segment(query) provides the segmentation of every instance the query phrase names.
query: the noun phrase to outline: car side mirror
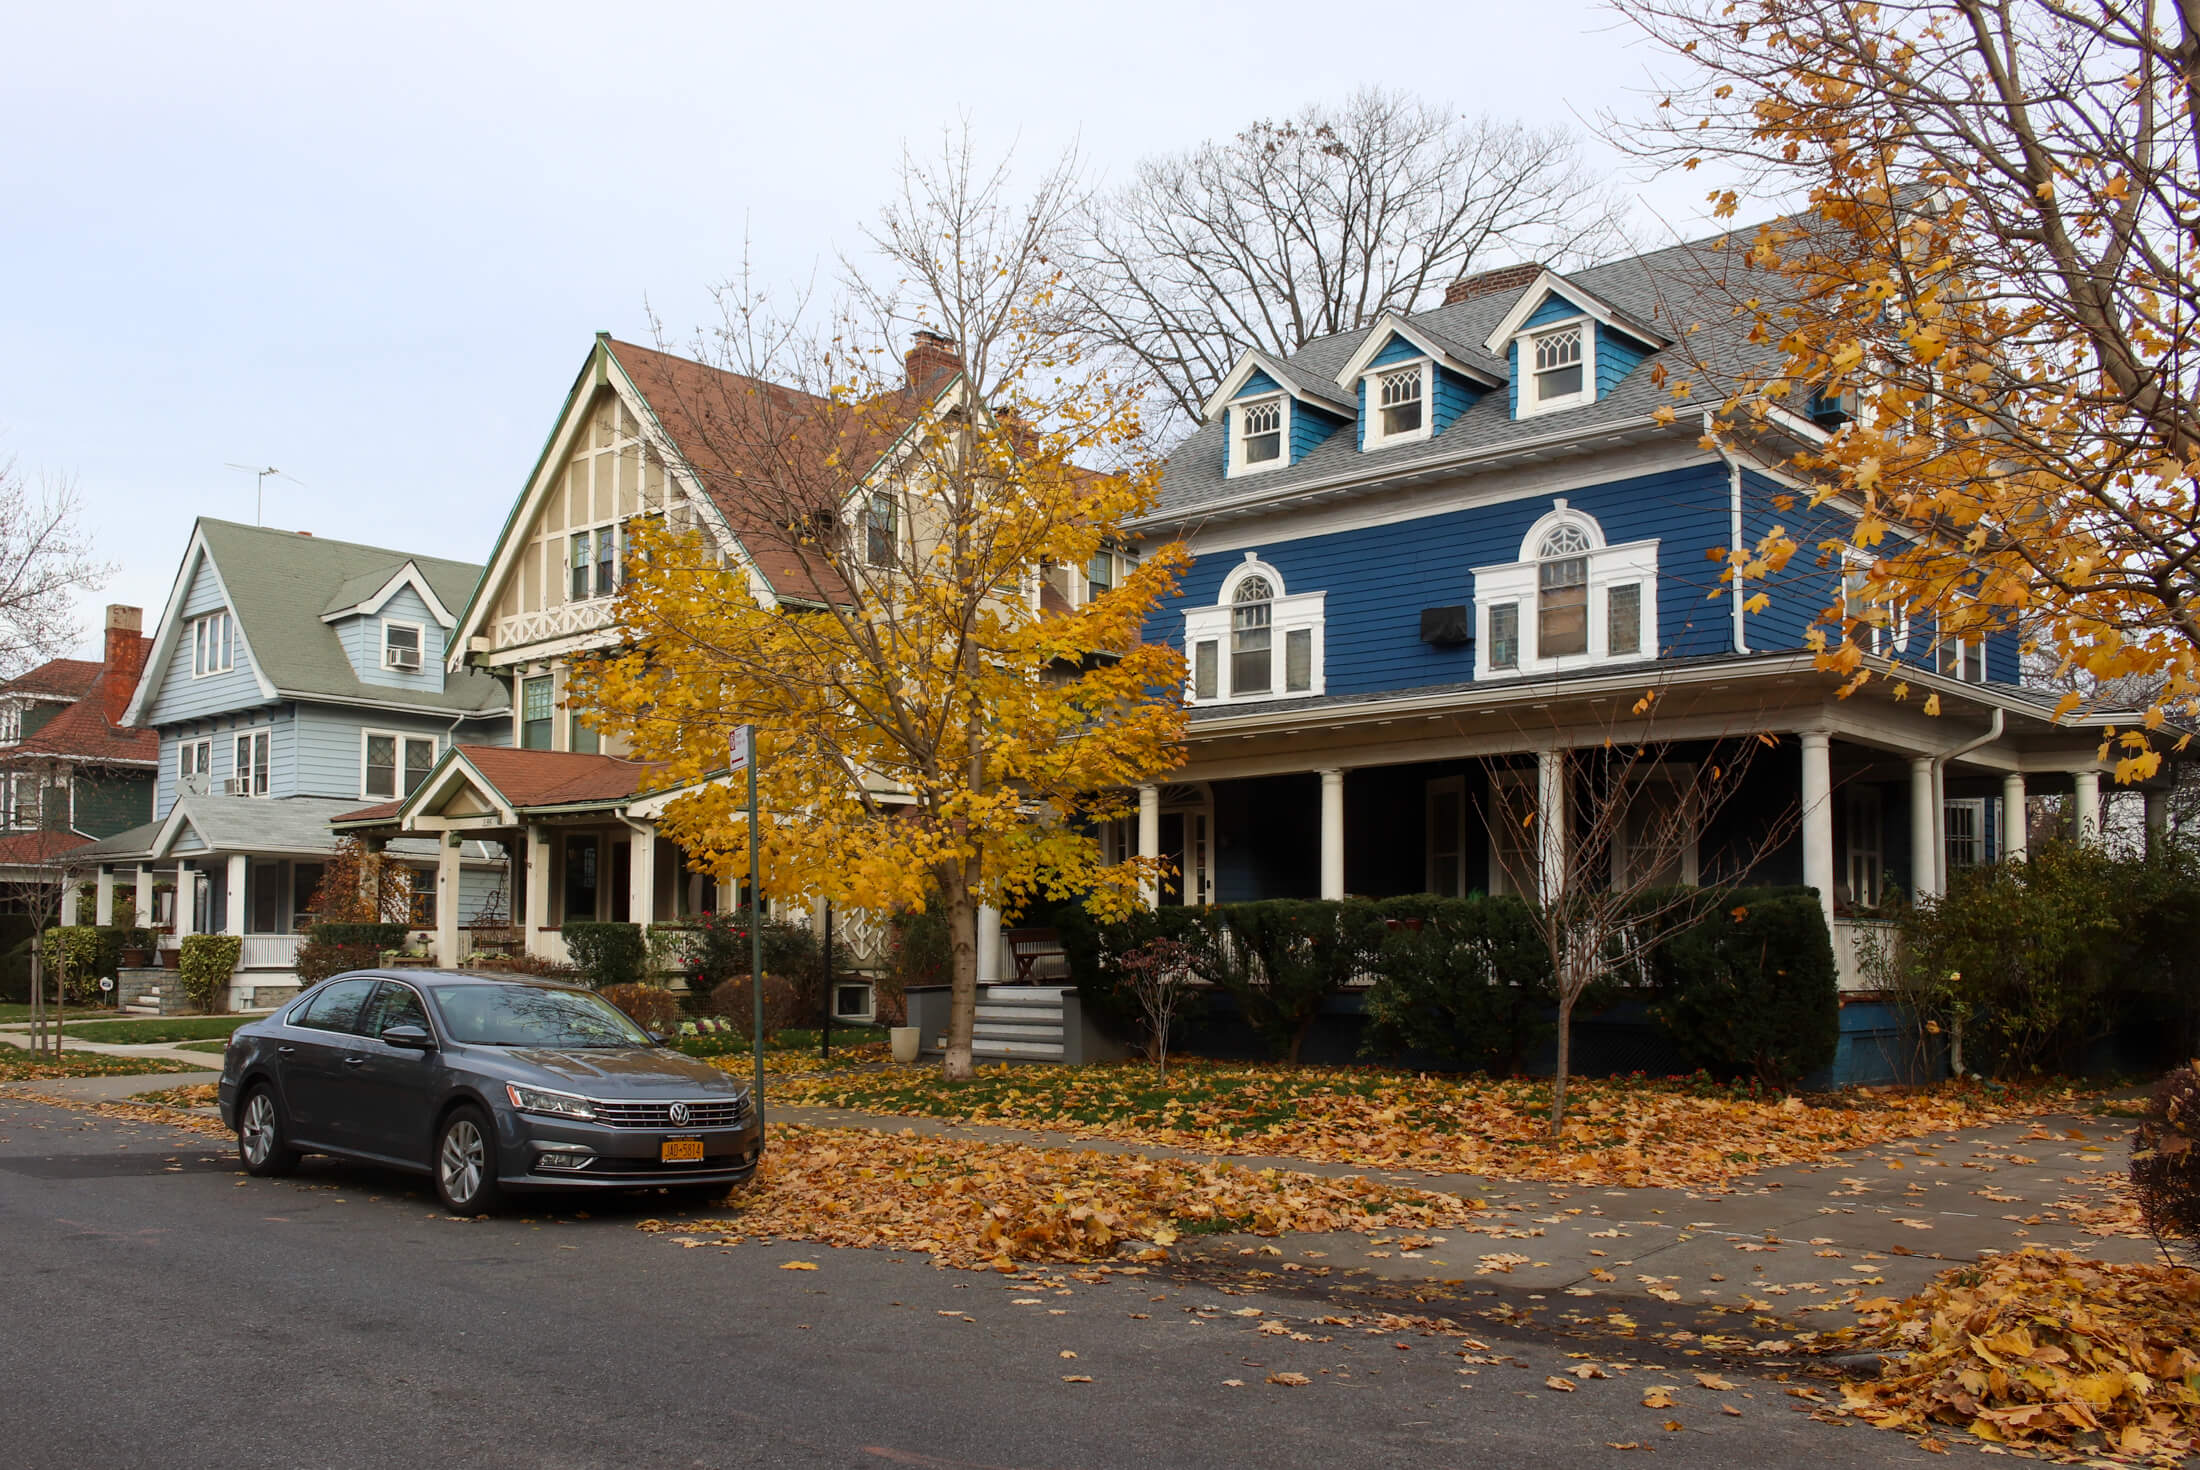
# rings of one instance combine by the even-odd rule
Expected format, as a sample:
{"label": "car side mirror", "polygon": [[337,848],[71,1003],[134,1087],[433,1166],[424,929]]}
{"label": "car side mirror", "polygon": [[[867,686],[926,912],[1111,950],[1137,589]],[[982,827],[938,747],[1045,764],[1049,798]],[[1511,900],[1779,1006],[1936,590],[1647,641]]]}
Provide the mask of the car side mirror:
{"label": "car side mirror", "polygon": [[645,1033],[653,1045],[660,1047],[668,1046],[674,1039],[673,1034],[655,1030],[646,1030]]}
{"label": "car side mirror", "polygon": [[398,1048],[424,1051],[433,1049],[433,1039],[427,1030],[417,1025],[401,1024],[385,1028],[380,1034],[380,1039],[386,1044]]}

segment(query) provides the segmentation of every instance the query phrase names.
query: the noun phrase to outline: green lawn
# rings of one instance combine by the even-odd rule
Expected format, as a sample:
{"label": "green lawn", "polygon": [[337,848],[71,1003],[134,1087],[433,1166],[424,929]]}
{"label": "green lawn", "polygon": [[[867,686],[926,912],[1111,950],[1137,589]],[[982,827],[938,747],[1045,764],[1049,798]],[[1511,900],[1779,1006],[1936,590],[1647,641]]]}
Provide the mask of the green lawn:
{"label": "green lawn", "polygon": [[[27,1003],[0,1003],[0,1024],[28,1022],[31,1018],[31,1009]],[[69,1013],[72,1017],[87,1014],[113,1015],[111,1011],[93,1011],[71,1006]],[[49,1016],[53,1008],[50,1000],[47,1009]]]}
{"label": "green lawn", "polygon": [[198,1052],[223,1053],[229,1045],[225,1039],[180,1043],[175,1050]]}
{"label": "green lawn", "polygon": [[149,1017],[92,1022],[80,1025],[72,1023],[65,1028],[65,1035],[84,1039],[122,1044],[136,1044],[193,1041],[224,1038],[250,1017],[239,1016]]}

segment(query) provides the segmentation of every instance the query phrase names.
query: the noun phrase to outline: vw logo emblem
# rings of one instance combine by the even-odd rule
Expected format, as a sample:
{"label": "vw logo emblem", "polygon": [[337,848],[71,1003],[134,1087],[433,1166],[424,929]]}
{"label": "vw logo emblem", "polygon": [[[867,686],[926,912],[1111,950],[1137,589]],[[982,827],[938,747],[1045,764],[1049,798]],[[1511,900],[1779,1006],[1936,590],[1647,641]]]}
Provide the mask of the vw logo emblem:
{"label": "vw logo emblem", "polygon": [[688,1123],[690,1116],[690,1109],[688,1104],[684,1102],[675,1102],[669,1105],[668,1116],[670,1123],[676,1126],[683,1126]]}

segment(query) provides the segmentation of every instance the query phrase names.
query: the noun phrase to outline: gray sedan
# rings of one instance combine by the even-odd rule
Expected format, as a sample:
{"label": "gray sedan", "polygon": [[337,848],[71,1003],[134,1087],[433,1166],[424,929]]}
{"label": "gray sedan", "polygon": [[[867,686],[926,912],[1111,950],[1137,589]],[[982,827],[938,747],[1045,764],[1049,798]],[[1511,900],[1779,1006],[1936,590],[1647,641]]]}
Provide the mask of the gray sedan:
{"label": "gray sedan", "polygon": [[219,1092],[223,1121],[236,1130],[241,1162],[255,1176],[284,1175],[309,1151],[359,1159],[431,1175],[442,1202],[456,1214],[494,1210],[506,1190],[673,1187],[697,1195],[719,1195],[754,1176],[764,1146],[761,1120],[746,1087],[724,1071],[662,1047],[628,1017],[588,990],[539,980],[447,971],[342,974],[317,985],[282,1010],[236,1028],[224,1056]]}

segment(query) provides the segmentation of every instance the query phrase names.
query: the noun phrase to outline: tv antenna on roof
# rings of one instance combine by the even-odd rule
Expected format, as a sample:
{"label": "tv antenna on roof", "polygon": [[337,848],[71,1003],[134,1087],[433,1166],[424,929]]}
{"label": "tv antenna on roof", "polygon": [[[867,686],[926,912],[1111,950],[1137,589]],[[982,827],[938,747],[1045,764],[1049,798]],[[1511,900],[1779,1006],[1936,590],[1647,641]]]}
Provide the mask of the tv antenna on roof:
{"label": "tv antenna on roof", "polygon": [[227,462],[226,467],[256,475],[255,525],[264,525],[264,480],[271,475],[279,476],[305,488],[304,483],[272,466],[262,468],[251,464]]}

